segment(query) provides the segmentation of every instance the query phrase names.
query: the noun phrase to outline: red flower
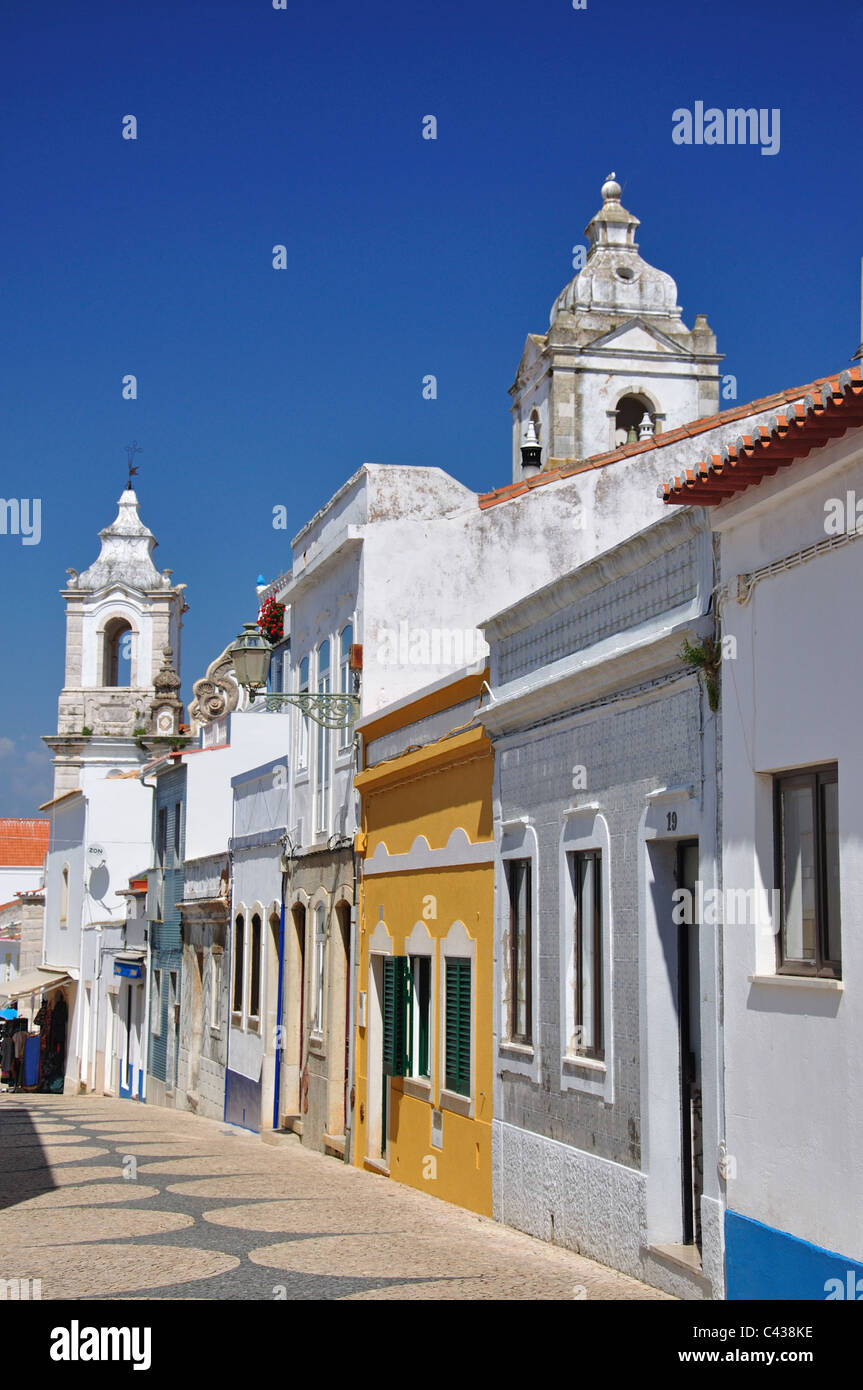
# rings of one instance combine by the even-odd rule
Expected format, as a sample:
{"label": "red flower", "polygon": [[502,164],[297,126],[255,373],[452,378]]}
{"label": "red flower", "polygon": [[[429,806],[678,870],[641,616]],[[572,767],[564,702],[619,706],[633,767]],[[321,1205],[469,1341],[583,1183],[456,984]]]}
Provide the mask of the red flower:
{"label": "red flower", "polygon": [[274,597],[270,596],[262,603],[258,618],[258,625],[259,629],[269,642],[274,645],[282,640],[284,635],[284,621],[285,605],[278,603]]}

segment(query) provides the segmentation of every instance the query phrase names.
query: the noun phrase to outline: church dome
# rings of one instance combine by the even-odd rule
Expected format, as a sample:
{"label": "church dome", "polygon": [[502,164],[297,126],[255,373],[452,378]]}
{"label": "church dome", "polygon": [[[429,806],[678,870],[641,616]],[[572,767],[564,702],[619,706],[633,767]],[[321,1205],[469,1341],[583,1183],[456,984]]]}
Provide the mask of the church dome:
{"label": "church dome", "polygon": [[581,315],[592,313],[630,317],[653,316],[679,320],[682,312],[677,303],[677,287],[673,277],[650,265],[639,255],[635,235],[640,221],[620,203],[622,189],[612,173],[602,186],[603,205],[585,229],[589,244],[585,265],[554,301],[550,316],[550,326],[563,314],[575,315],[579,326],[589,327],[588,323],[581,324]]}
{"label": "church dome", "polygon": [[152,561],[152,553],[157,544],[152,532],[142,523],[138,514],[138,500],[134,491],[127,487],[119,500],[118,515],[110,526],[100,531],[101,549],[99,557],[75,579],[72,588],[95,591],[116,584],[127,585],[141,591],[159,590],[171,587],[170,574],[160,574]]}

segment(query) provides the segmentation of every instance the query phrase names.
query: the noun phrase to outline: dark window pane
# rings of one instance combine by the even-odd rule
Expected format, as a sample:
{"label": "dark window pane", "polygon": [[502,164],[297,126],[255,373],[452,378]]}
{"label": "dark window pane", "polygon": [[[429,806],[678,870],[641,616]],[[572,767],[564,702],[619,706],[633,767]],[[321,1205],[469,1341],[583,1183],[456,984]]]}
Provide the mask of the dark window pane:
{"label": "dark window pane", "polygon": [[258,914],[254,914],[251,924],[250,961],[250,992],[249,1015],[258,1018],[260,1010],[260,965],[261,943],[261,920]]}
{"label": "dark window pane", "polygon": [[512,859],[506,861],[510,911],[510,1037],[521,1042],[530,1042],[532,1030],[531,1006],[532,988],[531,953],[531,864],[529,860]]}
{"label": "dark window pane", "polygon": [[782,855],[783,954],[784,959],[811,961],[816,960],[816,897],[814,811],[812,786],[784,786],[781,799]]}
{"label": "dark window pane", "polygon": [[431,994],[431,958],[426,956],[414,956],[412,960],[412,971],[415,1020],[414,1051],[414,1063],[413,1074],[422,1078],[430,1078],[429,1059],[430,1008]]}
{"label": "dark window pane", "polygon": [[822,789],[823,800],[824,852],[824,874],[825,886],[824,897],[826,916],[824,942],[826,958],[834,962],[841,961],[839,868],[838,782],[833,781],[824,783]]}
{"label": "dark window pane", "polygon": [[244,959],[244,921],[240,914],[236,919],[235,930],[234,986],[233,993],[233,1012],[242,1012],[242,990]]}
{"label": "dark window pane", "polygon": [[601,886],[601,856],[598,850],[569,854],[570,872],[575,908],[574,954],[575,958],[575,999],[574,1018],[576,1029],[576,1052],[600,1059],[604,1052]]}

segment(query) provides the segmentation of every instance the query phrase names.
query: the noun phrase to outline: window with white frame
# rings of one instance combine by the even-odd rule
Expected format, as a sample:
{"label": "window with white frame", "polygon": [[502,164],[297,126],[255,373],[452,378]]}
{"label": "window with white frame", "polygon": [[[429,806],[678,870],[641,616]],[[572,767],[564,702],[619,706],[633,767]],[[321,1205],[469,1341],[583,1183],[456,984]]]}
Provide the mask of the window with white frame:
{"label": "window with white frame", "polygon": [[150,1027],[152,1036],[161,1036],[161,981],[162,973],[160,969],[155,969],[152,974]]}
{"label": "window with white frame", "polygon": [[69,889],[69,879],[70,869],[68,864],[64,864],[61,875],[61,895],[59,925],[64,928],[67,926],[68,911]]}
{"label": "window with white frame", "polygon": [[218,1030],[220,1026],[220,1005],[222,986],[222,971],[223,957],[221,949],[213,948],[211,955],[211,983],[210,1006],[210,1029]]}
{"label": "window with white frame", "polygon": [[495,875],[500,937],[503,947],[499,1009],[499,1045],[506,1053],[508,1067],[538,1080],[539,1044],[537,1021],[539,1017],[538,936],[539,905],[538,844],[535,828],[524,820],[501,823],[500,868]]}
{"label": "window with white frame", "polygon": [[313,997],[314,1001],[313,1032],[323,1033],[326,936],[326,915],[325,908],[321,903],[315,907],[314,923],[315,927],[314,946],[314,968]]}
{"label": "window with white frame", "polygon": [[[316,787],[316,818],[315,822],[317,834],[326,833],[329,827],[329,810],[332,744],[332,731],[321,724],[317,724]],[[331,642],[327,639],[321,643],[318,650],[317,675],[317,690],[319,694],[329,694],[331,690]]]}
{"label": "window with white frame", "polygon": [[260,1015],[261,971],[262,928],[261,916],[257,913],[253,913],[251,920],[251,924],[249,948],[249,976],[248,1021],[255,1026],[259,1025]]}
{"label": "window with white frame", "polygon": [[529,1046],[532,1041],[532,866],[530,858],[507,858],[504,863],[508,901],[509,939],[508,960],[510,985],[509,989],[508,1034],[509,1040]]}
{"label": "window with white frame", "polygon": [[774,778],[777,877],[780,891],[780,929],[777,936],[777,967],[780,974],[809,975],[839,979],[842,975],[840,900],[840,869],[838,771],[836,763],[821,767],[800,770]]}
{"label": "window with white frame", "polygon": [[235,918],[234,929],[232,1011],[236,1017],[242,1017],[243,1001],[243,989],[244,967],[245,925],[243,913],[238,913]]}
{"label": "window with white frame", "polygon": [[612,1025],[613,967],[610,877],[610,836],[606,819],[595,806],[580,806],[566,813],[561,832],[559,878],[560,925],[559,936],[561,995],[561,1086],[601,1096],[610,1104],[614,1095],[613,1034]]}
{"label": "window with white frame", "polygon": [[[348,623],[341,631],[339,643],[339,689],[342,694],[350,694],[352,690],[351,649],[354,640],[352,623]],[[340,731],[340,749],[343,750],[351,747],[353,736],[353,727],[349,725]]]}
{"label": "window with white frame", "polygon": [[575,1054],[600,1060],[604,1058],[604,1003],[602,893],[602,857],[599,848],[566,853],[572,895],[573,917],[573,1038]]}
{"label": "window with white frame", "polygon": [[466,1115],[473,1113],[475,1078],[476,985],[478,977],[477,941],[472,938],[463,922],[455,921],[439,943],[438,1011],[439,1027],[435,1045],[437,1049],[440,1084],[440,1106]]}
{"label": "window with white frame", "polygon": [[431,1080],[431,1013],[432,959],[430,955],[410,955],[411,1001],[411,1030],[410,1075],[420,1080]]}
{"label": "window with white frame", "polygon": [[[310,721],[307,715],[298,710],[297,767],[300,772],[308,769],[310,734]],[[299,694],[308,694],[310,690],[310,659],[307,654],[301,660],[298,667],[297,690]]]}

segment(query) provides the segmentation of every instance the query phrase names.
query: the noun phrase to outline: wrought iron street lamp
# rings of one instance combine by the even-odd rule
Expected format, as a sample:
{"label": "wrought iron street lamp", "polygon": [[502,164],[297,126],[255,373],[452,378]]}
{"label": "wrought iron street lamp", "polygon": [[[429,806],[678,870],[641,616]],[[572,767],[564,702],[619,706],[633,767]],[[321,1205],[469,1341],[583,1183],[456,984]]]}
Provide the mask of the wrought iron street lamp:
{"label": "wrought iron street lamp", "polygon": [[[275,711],[287,705],[294,705],[317,724],[329,729],[346,729],[355,722],[360,712],[360,699],[355,693],[335,692],[312,692],[292,693],[263,691],[263,708],[267,711]],[[230,650],[236,681],[249,692],[250,703],[254,703],[266,682],[273,648],[265,639],[255,623],[247,623]]]}

